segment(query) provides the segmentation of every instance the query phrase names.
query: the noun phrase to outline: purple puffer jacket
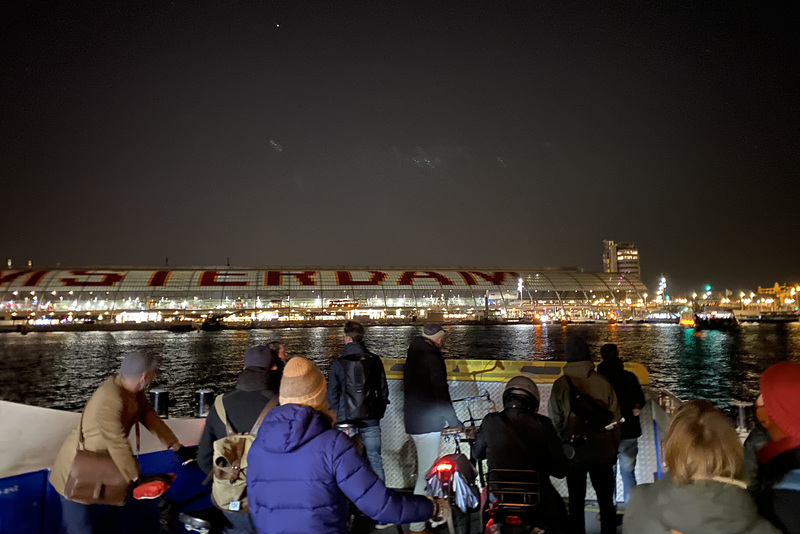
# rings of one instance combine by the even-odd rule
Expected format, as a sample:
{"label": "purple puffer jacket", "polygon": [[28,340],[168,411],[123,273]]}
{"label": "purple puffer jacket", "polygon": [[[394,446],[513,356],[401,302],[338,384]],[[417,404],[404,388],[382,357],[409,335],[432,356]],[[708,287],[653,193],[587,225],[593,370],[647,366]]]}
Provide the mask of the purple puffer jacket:
{"label": "purple puffer jacket", "polygon": [[261,534],[313,533],[318,534],[345,534],[347,530],[348,508],[346,498],[350,499],[362,512],[380,523],[392,523],[399,524],[430,519],[434,507],[427,497],[401,494],[386,488],[384,484],[357,453],[353,442],[345,434],[333,429],[325,416],[312,408],[300,405],[286,404],[271,410],[263,422],[249,452],[247,480],[249,506],[256,527]]}

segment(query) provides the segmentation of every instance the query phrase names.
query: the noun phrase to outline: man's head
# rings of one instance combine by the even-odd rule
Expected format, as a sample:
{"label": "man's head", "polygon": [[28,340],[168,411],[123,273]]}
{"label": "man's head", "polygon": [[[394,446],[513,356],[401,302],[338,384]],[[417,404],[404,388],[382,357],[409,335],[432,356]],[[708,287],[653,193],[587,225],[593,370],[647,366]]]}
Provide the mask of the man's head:
{"label": "man's head", "polygon": [[247,350],[244,356],[244,368],[259,368],[269,370],[275,368],[279,362],[279,358],[277,352],[265,345],[257,345]]}
{"label": "man's head", "polygon": [[441,346],[444,336],[444,332],[441,326],[437,324],[433,323],[428,323],[424,325],[422,334],[425,338],[430,340],[438,346]]}
{"label": "man's head", "polygon": [[313,362],[303,357],[293,357],[285,366],[280,386],[279,399],[281,405],[290,404],[295,404],[308,406],[328,416],[335,422],[335,415],[331,412],[327,397],[327,390],[325,377]]}
{"label": "man's head", "polygon": [[286,352],[284,344],[277,339],[271,338],[264,344],[268,347],[274,351],[278,356],[281,362],[285,363],[288,358],[288,353]]}
{"label": "man's head", "polygon": [[153,357],[140,352],[132,352],[124,354],[119,373],[127,390],[134,391],[139,391],[144,389],[153,380],[158,364],[157,359]]}
{"label": "man's head", "polygon": [[609,343],[603,345],[600,350],[601,358],[602,356],[603,361],[608,361],[619,360],[619,354],[617,345]]}
{"label": "man's head", "polygon": [[587,343],[582,337],[576,336],[570,336],[567,340],[565,347],[565,358],[567,362],[591,361],[591,354]]}
{"label": "man's head", "polygon": [[365,330],[361,323],[354,321],[347,321],[344,326],[344,336],[347,343],[353,342],[360,343],[364,340]]}

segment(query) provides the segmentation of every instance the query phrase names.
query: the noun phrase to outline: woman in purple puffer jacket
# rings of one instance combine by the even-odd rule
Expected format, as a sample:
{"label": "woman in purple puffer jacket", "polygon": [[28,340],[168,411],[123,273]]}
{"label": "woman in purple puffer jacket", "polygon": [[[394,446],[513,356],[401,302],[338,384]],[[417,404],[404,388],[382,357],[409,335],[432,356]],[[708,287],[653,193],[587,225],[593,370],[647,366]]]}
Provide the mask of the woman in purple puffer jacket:
{"label": "woman in purple puffer jacket", "polygon": [[280,389],[280,404],[267,415],[249,452],[247,480],[249,506],[256,528],[263,534],[312,533],[323,534],[345,534],[347,530],[348,508],[347,499],[351,500],[361,511],[379,523],[404,523],[433,519],[437,522],[444,520],[450,512],[446,502],[422,496],[400,494],[387,488],[357,453],[354,443],[344,434],[332,428],[333,414],[328,410],[325,377],[309,359],[295,357],[286,364]]}

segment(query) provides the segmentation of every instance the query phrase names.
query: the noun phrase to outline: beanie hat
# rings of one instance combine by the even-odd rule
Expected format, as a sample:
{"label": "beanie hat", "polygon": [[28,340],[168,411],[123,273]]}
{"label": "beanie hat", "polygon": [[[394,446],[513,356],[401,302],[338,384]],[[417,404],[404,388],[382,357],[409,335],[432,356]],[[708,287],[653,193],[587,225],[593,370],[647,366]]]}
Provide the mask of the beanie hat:
{"label": "beanie hat", "polygon": [[764,407],[770,417],[781,430],[795,440],[800,439],[800,401],[800,365],[787,362],[782,362],[770,366],[760,378],[760,388],[764,403]]}
{"label": "beanie hat", "polygon": [[572,336],[568,338],[565,347],[565,358],[567,362],[586,361],[591,361],[591,354],[588,346],[586,342],[582,337],[576,336]]}
{"label": "beanie hat", "polygon": [[336,418],[330,411],[326,393],[327,393],[326,380],[322,373],[312,361],[302,357],[293,357],[286,363],[280,385],[279,398],[280,405],[289,404],[295,404],[309,406],[333,418]]}
{"label": "beanie hat", "polygon": [[440,325],[433,323],[429,323],[424,325],[423,330],[423,337],[430,339],[434,341],[441,339],[444,335],[444,331]]}
{"label": "beanie hat", "polygon": [[270,348],[264,345],[260,345],[249,348],[244,355],[244,368],[255,367],[268,369],[272,368],[278,358],[277,354]]}
{"label": "beanie hat", "polygon": [[528,392],[536,398],[537,402],[540,401],[540,393],[532,375],[525,373],[523,373],[510,379],[506,384],[504,391],[504,393],[510,391],[508,390],[517,389]]}
{"label": "beanie hat", "polygon": [[158,361],[154,357],[138,352],[131,352],[124,355],[120,368],[120,375],[131,377],[139,376],[148,372],[155,371],[158,365]]}

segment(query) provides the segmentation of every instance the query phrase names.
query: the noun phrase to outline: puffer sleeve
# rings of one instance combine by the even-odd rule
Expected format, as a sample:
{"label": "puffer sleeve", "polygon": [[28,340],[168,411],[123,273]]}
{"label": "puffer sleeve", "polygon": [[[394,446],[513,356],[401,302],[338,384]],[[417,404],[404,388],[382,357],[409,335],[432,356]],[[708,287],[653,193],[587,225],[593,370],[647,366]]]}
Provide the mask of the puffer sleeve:
{"label": "puffer sleeve", "polygon": [[380,523],[392,523],[397,524],[426,521],[433,515],[433,503],[425,496],[403,494],[389,489],[358,454],[352,441],[342,433],[334,439],[332,447],[334,476],[341,491],[365,514]]}

